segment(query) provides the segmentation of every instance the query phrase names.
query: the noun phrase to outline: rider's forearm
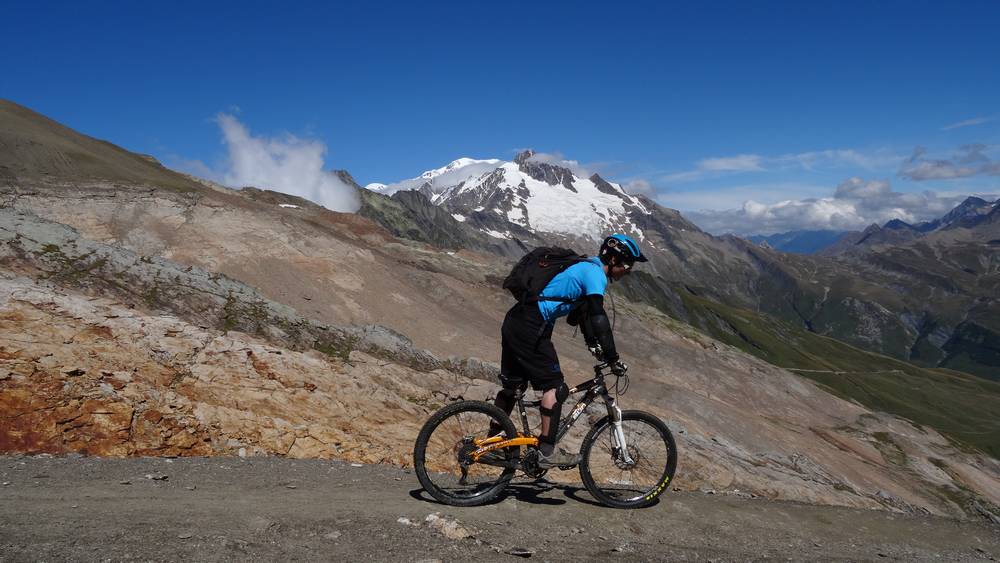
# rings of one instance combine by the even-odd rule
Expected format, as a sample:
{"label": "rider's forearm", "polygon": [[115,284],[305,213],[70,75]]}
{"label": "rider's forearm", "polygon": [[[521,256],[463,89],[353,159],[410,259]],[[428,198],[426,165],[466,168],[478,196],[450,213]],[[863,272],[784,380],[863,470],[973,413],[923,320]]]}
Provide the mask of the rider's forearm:
{"label": "rider's forearm", "polygon": [[617,361],[619,357],[615,345],[610,322],[606,313],[603,307],[603,296],[593,295],[587,297],[588,316],[590,336],[599,343],[603,351],[605,361],[610,362]]}
{"label": "rider's forearm", "polygon": [[580,320],[579,324],[579,328],[584,338],[585,343],[589,347],[596,346],[598,343],[594,330],[591,325],[590,319],[588,315],[584,314]]}

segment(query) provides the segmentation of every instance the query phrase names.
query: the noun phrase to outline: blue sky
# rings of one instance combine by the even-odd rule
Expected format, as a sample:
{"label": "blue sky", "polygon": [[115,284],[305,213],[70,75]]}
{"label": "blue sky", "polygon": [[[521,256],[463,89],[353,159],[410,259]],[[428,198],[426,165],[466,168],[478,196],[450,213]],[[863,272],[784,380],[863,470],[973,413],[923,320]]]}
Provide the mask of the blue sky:
{"label": "blue sky", "polygon": [[[323,167],[348,169],[361,183],[399,181],[463,156],[509,159],[524,146],[564,156],[681,210],[716,232],[781,230],[785,227],[847,225],[902,211],[908,219],[926,218],[964,193],[998,193],[1000,182],[1000,2],[630,3],[336,3],[294,6],[257,2],[179,2],[140,6],[124,2],[9,2],[0,25],[0,94],[85,133],[155,157],[172,166],[224,177],[232,149],[224,144],[218,115],[230,114],[259,139],[325,146]],[[844,215],[845,194],[867,194],[850,214]]]}

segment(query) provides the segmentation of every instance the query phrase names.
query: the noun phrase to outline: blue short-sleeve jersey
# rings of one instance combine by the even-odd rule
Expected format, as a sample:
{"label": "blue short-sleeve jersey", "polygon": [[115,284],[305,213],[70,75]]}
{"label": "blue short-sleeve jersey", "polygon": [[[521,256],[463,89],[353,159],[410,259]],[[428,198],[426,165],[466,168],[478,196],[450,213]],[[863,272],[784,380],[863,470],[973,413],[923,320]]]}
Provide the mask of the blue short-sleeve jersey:
{"label": "blue short-sleeve jersey", "polygon": [[[556,297],[577,300],[587,295],[604,295],[608,282],[603,266],[599,258],[591,257],[584,261],[574,264],[555,276],[541,292],[540,297]],[[544,319],[551,324],[558,318],[569,314],[579,303],[539,300],[538,307]]]}

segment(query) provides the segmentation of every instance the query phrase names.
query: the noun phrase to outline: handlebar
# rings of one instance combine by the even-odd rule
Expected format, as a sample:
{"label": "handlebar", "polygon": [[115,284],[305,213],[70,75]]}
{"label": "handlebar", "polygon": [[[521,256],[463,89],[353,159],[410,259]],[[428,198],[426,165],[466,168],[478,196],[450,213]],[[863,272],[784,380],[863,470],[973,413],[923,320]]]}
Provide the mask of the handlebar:
{"label": "handlebar", "polygon": [[[594,368],[595,376],[604,375],[603,371],[612,367],[612,363],[606,362],[602,362],[595,365]],[[628,370],[628,366],[623,363],[620,365],[624,368],[622,374],[615,374],[621,376],[625,375]]]}

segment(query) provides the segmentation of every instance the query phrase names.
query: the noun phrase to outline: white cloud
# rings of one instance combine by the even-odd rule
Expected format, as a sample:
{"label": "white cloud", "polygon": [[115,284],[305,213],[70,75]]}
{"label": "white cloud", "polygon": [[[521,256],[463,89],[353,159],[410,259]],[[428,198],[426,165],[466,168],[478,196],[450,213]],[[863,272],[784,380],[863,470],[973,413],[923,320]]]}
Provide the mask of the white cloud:
{"label": "white cloud", "polygon": [[888,181],[865,181],[858,177],[852,177],[838,185],[834,194],[834,199],[852,199],[875,198],[883,197],[887,195],[892,191]]}
{"label": "white cloud", "polygon": [[776,165],[797,165],[809,171],[822,166],[855,166],[870,170],[888,167],[897,165],[904,157],[886,149],[880,149],[866,153],[851,149],[831,149],[833,150],[812,151],[794,154],[787,154],[771,159]]}
{"label": "white cloud", "polygon": [[[873,223],[883,224],[892,219],[900,219],[911,224],[940,217],[955,207],[970,194],[951,192],[938,194],[932,191],[917,193],[895,192],[886,180],[869,180],[853,177],[841,183],[836,189],[832,197],[786,200],[773,203],[763,203],[750,198],[734,209],[686,212],[685,216],[706,231],[718,234],[731,233],[740,235],[767,234],[796,230],[860,230]],[[985,199],[996,199],[998,195],[978,194]]]}
{"label": "white cloud", "polygon": [[650,196],[654,195],[656,189],[647,180],[641,179],[636,179],[625,183],[622,188],[628,193],[634,195],[638,195],[640,194]]}
{"label": "white cloud", "polygon": [[657,178],[658,181],[669,184],[674,183],[682,183],[700,179],[704,177],[705,173],[699,170],[692,170],[664,175]]}
{"label": "white cloud", "polygon": [[697,161],[694,169],[658,176],[656,181],[667,184],[676,184],[725,175],[749,172],[770,172],[792,168],[798,168],[809,171],[821,168],[859,167],[868,170],[875,170],[892,168],[898,165],[905,157],[887,149],[880,149],[864,152],[853,149],[830,149],[826,150],[787,154],[776,156],[768,156],[753,154],[742,154],[734,156],[705,158]]}
{"label": "white cloud", "polygon": [[991,117],[977,117],[961,121],[947,125],[940,129],[944,131],[977,125],[990,122],[996,120],[995,116]]}
{"label": "white cloud", "polygon": [[904,162],[899,172],[899,176],[916,181],[956,179],[984,175],[1000,175],[1000,161],[994,161],[985,153],[993,147],[981,144],[962,145],[952,158],[927,158],[927,149],[923,147],[916,147],[911,157]]}
{"label": "white cloud", "polygon": [[742,154],[737,156],[727,157],[708,158],[700,160],[697,164],[697,169],[704,171],[762,171],[761,162],[762,157],[754,154]]}
{"label": "white cloud", "polygon": [[580,164],[578,161],[566,159],[561,153],[542,153],[538,152],[526,159],[530,162],[536,162],[549,164],[569,169],[576,176],[582,178],[588,178],[594,174],[588,166]]}
{"label": "white cloud", "polygon": [[769,204],[796,198],[822,197],[829,194],[829,187],[825,186],[795,182],[782,182],[763,184],[749,184],[710,189],[702,189],[687,191],[666,191],[659,194],[656,199],[660,204],[685,212],[701,210],[725,210],[739,207],[749,200]]}
{"label": "white cloud", "polygon": [[355,189],[341,181],[336,174],[324,169],[325,144],[318,140],[302,139],[289,134],[276,138],[253,136],[244,124],[230,114],[218,114],[215,120],[222,132],[228,158],[218,168],[211,168],[200,161],[178,160],[175,166],[179,169],[233,188],[252,187],[272,190],[301,197],[335,211],[354,212],[361,206]]}

